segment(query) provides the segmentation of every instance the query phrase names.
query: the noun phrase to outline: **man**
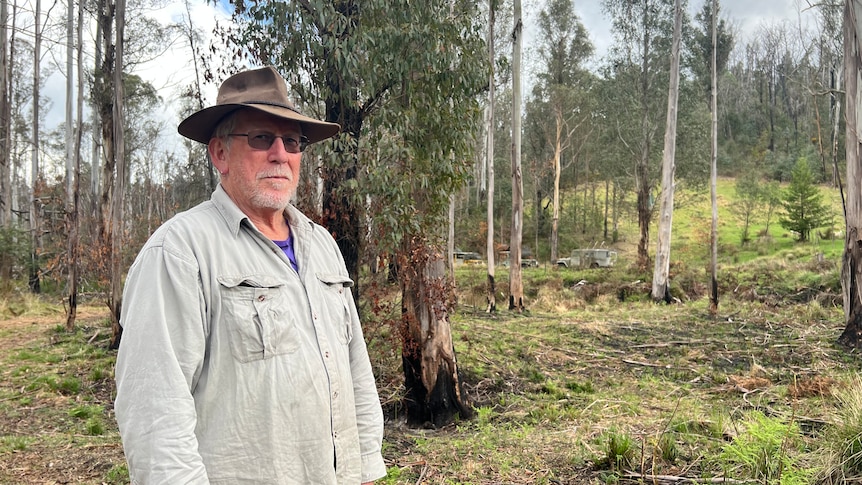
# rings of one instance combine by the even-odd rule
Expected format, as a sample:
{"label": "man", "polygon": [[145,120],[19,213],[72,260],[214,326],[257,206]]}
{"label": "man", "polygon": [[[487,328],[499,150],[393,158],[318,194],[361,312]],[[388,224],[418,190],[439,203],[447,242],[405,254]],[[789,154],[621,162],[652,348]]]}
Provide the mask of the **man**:
{"label": "man", "polygon": [[298,184],[301,154],[306,145],[334,136],[341,127],[301,115],[288,100],[286,82],[272,67],[238,73],[221,84],[216,105],[196,112],[181,122],[177,130],[187,138],[207,144],[210,158],[222,179],[210,200],[172,218],[151,236],[127,274],[121,321],[124,329],[116,365],[116,414],[133,484],[355,484],[372,482],[386,473],[381,451],[384,420],[344,261],[331,235],[288,203]]}

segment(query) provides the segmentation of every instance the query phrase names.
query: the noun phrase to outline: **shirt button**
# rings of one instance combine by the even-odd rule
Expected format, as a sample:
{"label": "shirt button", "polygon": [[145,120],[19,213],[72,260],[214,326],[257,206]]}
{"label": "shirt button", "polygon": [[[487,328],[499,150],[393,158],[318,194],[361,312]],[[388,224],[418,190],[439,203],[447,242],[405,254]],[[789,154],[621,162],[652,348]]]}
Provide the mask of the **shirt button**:
{"label": "shirt button", "polygon": [[325,351],[324,354],[325,358],[327,358],[328,359],[330,355],[328,351]]}
{"label": "shirt button", "polygon": [[333,399],[337,399],[338,397],[338,392],[336,391],[332,393],[334,394],[332,395]]}
{"label": "shirt button", "polygon": [[258,299],[259,302],[262,302],[266,300],[266,296],[264,295],[259,295],[257,299]]}

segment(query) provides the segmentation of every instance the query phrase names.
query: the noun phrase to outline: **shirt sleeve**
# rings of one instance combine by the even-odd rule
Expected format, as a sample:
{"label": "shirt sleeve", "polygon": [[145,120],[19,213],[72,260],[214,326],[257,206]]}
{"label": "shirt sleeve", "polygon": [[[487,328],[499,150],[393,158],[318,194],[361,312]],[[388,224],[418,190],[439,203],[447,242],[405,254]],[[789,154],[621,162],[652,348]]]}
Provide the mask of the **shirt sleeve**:
{"label": "shirt sleeve", "polygon": [[356,408],[356,417],[360,447],[362,467],[362,483],[369,482],[380,478],[386,475],[386,468],[382,455],[382,445],[384,424],[382,410],[373,373],[359,319],[354,306],[351,310],[353,337],[350,344],[350,360]]}
{"label": "shirt sleeve", "polygon": [[206,338],[203,297],[197,265],[194,261],[170,253],[160,246],[150,246],[141,252],[129,273],[124,291],[121,322],[123,330],[115,371],[117,389],[115,411],[133,484],[207,484],[208,480],[195,435],[196,411],[192,393],[202,366]]}

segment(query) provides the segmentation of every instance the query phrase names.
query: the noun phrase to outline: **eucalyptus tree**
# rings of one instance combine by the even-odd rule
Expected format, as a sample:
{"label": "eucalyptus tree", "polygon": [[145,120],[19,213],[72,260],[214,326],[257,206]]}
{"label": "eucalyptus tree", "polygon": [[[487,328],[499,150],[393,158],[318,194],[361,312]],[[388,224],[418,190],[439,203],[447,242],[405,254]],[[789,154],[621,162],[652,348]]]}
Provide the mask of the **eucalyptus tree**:
{"label": "eucalyptus tree", "polygon": [[[454,301],[451,284],[445,273],[442,246],[450,194],[462,186],[469,172],[481,115],[477,99],[486,82],[484,44],[474,1],[311,1],[238,4],[234,19],[239,29],[231,34],[255,61],[274,65],[285,75],[304,110],[323,112],[326,119],[342,125],[342,135],[306,154],[306,163],[318,162],[323,185],[321,219],[336,238],[352,278],[358,280],[361,243],[361,211],[366,205],[374,216],[365,232],[371,234],[380,252],[394,255],[402,296],[402,315],[398,325],[402,341],[402,361],[405,375],[407,418],[411,424],[448,422],[455,414],[470,415],[452,342],[449,315]],[[306,210],[315,210],[315,203],[305,200]]]}
{"label": "eucalyptus tree", "polygon": [[862,140],[859,136],[859,130],[862,126],[862,112],[858,98],[859,80],[862,75],[862,33],[859,29],[862,18],[862,0],[845,0],[843,19],[844,45],[844,75],[846,90],[846,146],[847,177],[846,226],[845,247],[842,260],[841,276],[844,306],[845,327],[837,342],[852,348],[858,348],[862,342]]}
{"label": "eucalyptus tree", "polygon": [[523,190],[523,180],[521,154],[521,117],[522,113],[521,70],[522,45],[523,41],[523,24],[521,0],[513,0],[513,25],[512,34],[513,44],[512,53],[512,93],[511,154],[512,206],[512,211],[509,253],[509,308],[520,312],[525,309],[521,265],[524,205]]}
{"label": "eucalyptus tree", "polygon": [[662,171],[662,182],[661,201],[655,265],[653,274],[652,297],[655,301],[663,300],[667,302],[671,301],[669,284],[670,242],[672,230],[672,219],[674,207],[674,182],[677,123],[677,115],[679,92],[680,64],[680,50],[683,12],[681,0],[675,0],[674,11],[674,24],[671,60],[669,90],[667,105],[667,119],[665,130]]}
{"label": "eucalyptus tree", "polygon": [[634,176],[636,185],[638,226],[640,234],[637,250],[637,265],[646,270],[649,266],[649,227],[653,211],[654,167],[656,156],[652,146],[661,127],[660,115],[666,98],[660,87],[665,84],[668,74],[667,62],[671,40],[667,34],[673,32],[673,0],[645,0],[641,2],[631,2],[627,0],[603,0],[603,6],[611,17],[615,43],[610,52],[615,88],[619,97],[615,106],[620,110],[612,114],[618,140],[623,143],[634,162]]}
{"label": "eucalyptus tree", "polygon": [[542,64],[534,94],[540,103],[546,104],[550,117],[543,119],[539,126],[542,133],[541,141],[548,147],[551,154],[550,164],[553,168],[553,207],[550,261],[558,260],[558,235],[561,209],[560,182],[562,167],[562,153],[568,150],[577,151],[586,141],[586,126],[592,115],[592,109],[588,100],[591,78],[584,64],[593,54],[593,47],[586,29],[575,12],[572,0],[550,0],[545,8],[539,13],[538,20],[539,41],[538,48]]}
{"label": "eucalyptus tree", "polygon": [[700,27],[694,29],[694,52],[693,69],[696,77],[709,95],[710,115],[711,119],[710,178],[711,212],[710,245],[710,312],[715,315],[718,309],[718,285],[717,281],[718,239],[717,169],[718,149],[718,82],[721,72],[725,71],[734,41],[734,35],[730,32],[725,20],[720,18],[720,5],[718,0],[706,0],[701,10],[695,17]]}
{"label": "eucalyptus tree", "polygon": [[39,161],[40,127],[39,102],[40,96],[42,25],[41,0],[35,0],[34,25],[33,89],[31,145],[30,210],[31,256],[29,282],[30,291],[34,293],[40,293],[41,266],[40,259],[42,231],[40,221],[41,210],[39,195],[39,185],[43,182]]}
{"label": "eucalyptus tree", "polygon": [[[11,160],[9,148],[10,142],[9,138],[10,132],[10,95],[8,87],[9,73],[9,37],[8,33],[9,11],[9,2],[3,1],[0,5],[0,229],[7,229],[11,224],[12,219],[11,200],[12,195],[11,182]],[[5,275],[6,269],[1,269],[0,277],[10,277]],[[11,265],[1,264],[2,268],[10,268]],[[0,255],[0,260],[4,259]]]}

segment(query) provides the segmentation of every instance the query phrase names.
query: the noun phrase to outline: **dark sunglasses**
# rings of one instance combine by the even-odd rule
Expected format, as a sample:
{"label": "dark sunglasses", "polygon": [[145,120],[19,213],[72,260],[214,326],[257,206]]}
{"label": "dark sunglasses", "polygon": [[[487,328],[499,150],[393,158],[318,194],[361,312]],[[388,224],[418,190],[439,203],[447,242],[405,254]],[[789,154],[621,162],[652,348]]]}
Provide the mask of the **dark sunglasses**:
{"label": "dark sunglasses", "polygon": [[250,147],[259,150],[269,150],[277,138],[281,138],[283,142],[286,151],[292,153],[303,152],[308,144],[308,139],[304,136],[300,136],[299,140],[285,135],[278,135],[265,131],[259,131],[255,130],[242,134],[227,134],[231,136],[246,137]]}

